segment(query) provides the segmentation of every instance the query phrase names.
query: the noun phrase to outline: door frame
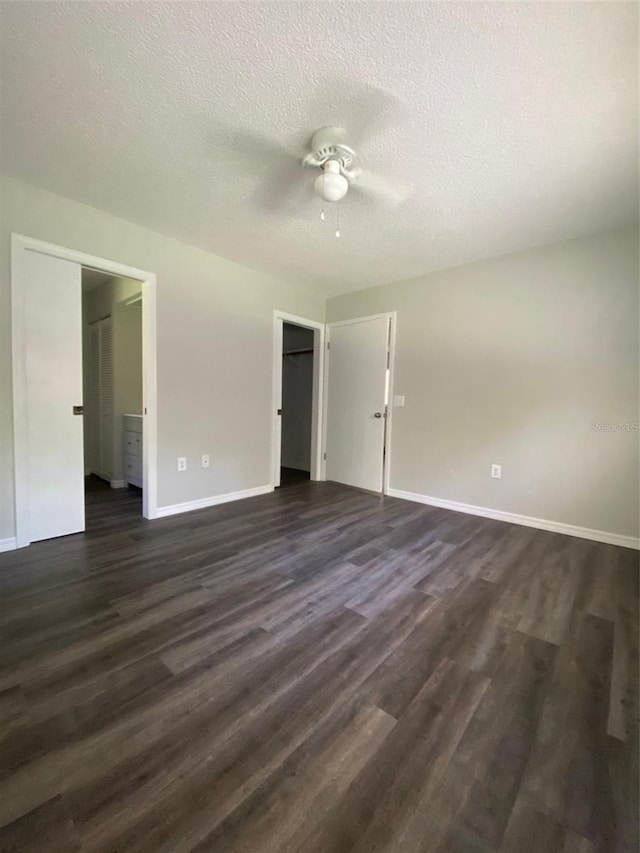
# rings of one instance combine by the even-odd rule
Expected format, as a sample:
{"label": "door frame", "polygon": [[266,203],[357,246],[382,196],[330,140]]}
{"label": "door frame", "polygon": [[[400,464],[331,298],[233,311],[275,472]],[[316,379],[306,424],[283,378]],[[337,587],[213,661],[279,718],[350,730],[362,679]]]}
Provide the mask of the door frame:
{"label": "door frame", "polygon": [[283,329],[284,321],[314,330],[313,377],[311,455],[311,465],[310,476],[311,480],[323,480],[324,425],[325,353],[325,324],[275,309],[273,313],[273,344],[271,442],[271,485],[273,489],[280,485],[281,448],[281,416],[277,414],[282,402],[282,381],[283,367],[282,363]]}
{"label": "door frame", "polygon": [[143,420],[143,518],[152,519],[157,517],[157,357],[156,334],[157,282],[154,273],[15,233],[11,233],[11,318],[14,448],[14,492],[16,547],[21,548],[30,544],[29,509],[29,450],[27,438],[28,414],[26,402],[26,341],[24,296],[25,290],[25,273],[23,260],[26,252],[34,252],[69,261],[113,275],[125,277],[140,281],[142,293],[142,338]]}
{"label": "door frame", "polygon": [[324,448],[326,448],[327,412],[328,391],[330,356],[330,337],[332,328],[342,326],[379,319],[386,319],[390,320],[389,331],[389,358],[388,362],[389,380],[387,395],[388,399],[385,414],[385,429],[383,467],[383,487],[382,494],[388,494],[390,485],[392,421],[395,363],[396,331],[396,310],[377,314],[364,316],[333,322],[326,324],[326,358],[324,372],[323,414],[322,419],[323,426],[322,443],[323,448],[322,471],[322,479],[326,480],[326,462]]}

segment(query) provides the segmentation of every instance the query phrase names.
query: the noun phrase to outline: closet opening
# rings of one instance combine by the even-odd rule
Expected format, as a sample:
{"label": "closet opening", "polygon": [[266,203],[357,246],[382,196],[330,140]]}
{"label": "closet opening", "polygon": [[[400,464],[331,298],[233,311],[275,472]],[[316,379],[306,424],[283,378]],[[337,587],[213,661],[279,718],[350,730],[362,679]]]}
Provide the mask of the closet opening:
{"label": "closet opening", "polygon": [[284,322],[282,338],[282,395],[280,485],[285,486],[310,479],[311,473],[314,372],[314,330],[288,322]]}
{"label": "closet opening", "polygon": [[85,479],[85,514],[87,531],[111,520],[117,525],[127,516],[141,517],[142,513],[143,461],[142,285],[140,281],[82,267],[82,299],[84,408],[83,429]]}

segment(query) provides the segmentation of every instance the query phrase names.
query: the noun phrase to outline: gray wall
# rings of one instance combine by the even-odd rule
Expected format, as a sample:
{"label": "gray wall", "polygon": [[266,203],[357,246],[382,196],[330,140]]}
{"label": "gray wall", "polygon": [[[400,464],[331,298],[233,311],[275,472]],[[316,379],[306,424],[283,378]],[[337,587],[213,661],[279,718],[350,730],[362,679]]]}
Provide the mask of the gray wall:
{"label": "gray wall", "polygon": [[[395,393],[406,395],[406,408],[394,410],[391,486],[401,490],[631,536],[638,536],[638,433],[594,430],[591,425],[638,422],[638,229],[627,229],[480,262],[406,282],[356,292],[327,302],[330,321],[390,310],[398,311]],[[12,231],[156,272],[158,279],[158,506],[163,506],[267,484],[270,479],[270,427],[273,308],[322,321],[325,313],[324,299],[311,288],[247,269],[102,212],[3,177],[0,186],[0,539],[14,536],[10,315],[10,235]],[[489,464],[503,464],[503,480],[490,480]],[[211,454],[211,469],[198,468],[197,456]],[[188,472],[176,471],[176,457],[187,455]]]}
{"label": "gray wall", "polygon": [[[282,466],[310,472],[311,456],[312,403],[313,385],[313,353],[284,357],[282,376],[282,429],[281,462]],[[297,349],[314,348],[314,330],[283,323],[283,352]]]}
{"label": "gray wall", "polygon": [[[594,430],[592,423],[621,424],[639,422],[638,230],[630,228],[464,266],[405,282],[365,290],[328,300],[327,321],[397,310],[395,393],[406,396],[406,408],[394,408],[390,485],[398,490],[636,537],[639,531],[639,433]],[[491,462],[503,465],[503,480],[493,480],[489,475]]]}
{"label": "gray wall", "polygon": [[[0,539],[14,537],[10,314],[10,237],[11,231],[157,273],[158,286],[157,319],[158,383],[158,503],[160,507],[269,484],[271,477],[271,422],[273,311],[278,309],[315,320],[324,320],[325,300],[311,287],[248,269],[113,216],[4,177],[0,181],[0,427]],[[196,461],[203,452],[211,455],[211,468],[201,469]],[[188,456],[188,471],[177,472],[177,456]]]}

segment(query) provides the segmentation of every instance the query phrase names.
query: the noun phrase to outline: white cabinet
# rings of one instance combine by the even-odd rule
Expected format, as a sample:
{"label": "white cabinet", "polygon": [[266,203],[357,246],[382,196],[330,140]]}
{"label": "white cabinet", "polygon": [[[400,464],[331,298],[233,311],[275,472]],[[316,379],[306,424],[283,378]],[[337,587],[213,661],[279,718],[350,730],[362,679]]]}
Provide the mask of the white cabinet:
{"label": "white cabinet", "polygon": [[123,417],[123,460],[124,478],[127,483],[143,488],[142,461],[142,415],[126,414]]}

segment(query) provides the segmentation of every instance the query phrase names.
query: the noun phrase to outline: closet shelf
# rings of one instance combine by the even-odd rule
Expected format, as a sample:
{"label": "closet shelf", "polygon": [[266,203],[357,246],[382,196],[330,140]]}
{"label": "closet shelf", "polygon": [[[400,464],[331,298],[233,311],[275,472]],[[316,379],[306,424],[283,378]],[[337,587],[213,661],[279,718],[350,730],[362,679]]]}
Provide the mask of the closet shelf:
{"label": "closet shelf", "polygon": [[290,356],[304,354],[309,354],[314,352],[313,348],[304,348],[302,349],[298,349],[292,350],[285,352],[283,352],[283,356]]}

